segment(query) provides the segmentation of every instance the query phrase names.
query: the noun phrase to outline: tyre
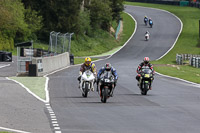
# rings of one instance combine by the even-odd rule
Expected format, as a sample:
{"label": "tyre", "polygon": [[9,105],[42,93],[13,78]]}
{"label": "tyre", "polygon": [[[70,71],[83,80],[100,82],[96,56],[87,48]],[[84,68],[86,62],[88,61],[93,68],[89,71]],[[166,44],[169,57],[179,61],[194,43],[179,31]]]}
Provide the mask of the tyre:
{"label": "tyre", "polygon": [[108,95],[108,88],[103,88],[102,91],[102,97],[101,101],[104,103],[106,103]]}
{"label": "tyre", "polygon": [[142,95],[147,95],[147,93],[149,85],[148,83],[145,83],[144,86],[142,93]]}
{"label": "tyre", "polygon": [[87,83],[85,83],[85,88],[83,89],[84,93],[82,93],[83,98],[84,97],[87,97],[88,95],[88,90],[89,84]]}

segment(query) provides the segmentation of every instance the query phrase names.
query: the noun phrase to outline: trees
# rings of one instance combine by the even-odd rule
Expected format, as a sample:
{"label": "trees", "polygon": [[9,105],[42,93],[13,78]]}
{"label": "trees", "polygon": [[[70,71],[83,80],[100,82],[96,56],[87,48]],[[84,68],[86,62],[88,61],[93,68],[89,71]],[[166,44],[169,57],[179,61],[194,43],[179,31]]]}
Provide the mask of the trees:
{"label": "trees", "polygon": [[1,47],[0,50],[6,50],[13,49],[14,47],[14,39],[16,34],[19,30],[27,28],[27,26],[24,20],[24,11],[23,4],[19,1],[21,0],[1,0],[0,3],[0,13],[1,11],[0,18],[0,43]]}
{"label": "trees", "polygon": [[[18,42],[30,40],[36,40],[37,38],[48,41],[49,39],[49,33],[52,31],[56,31],[64,33],[69,32],[73,32],[77,35],[88,35],[92,29],[94,31],[100,29],[106,30],[108,31],[110,27],[112,20],[119,20],[120,16],[120,13],[123,9],[123,0],[39,0],[35,1],[31,0],[0,0],[0,26],[1,42],[6,39],[9,40],[14,40],[6,42]],[[83,8],[81,11],[81,7]],[[13,43],[12,46],[13,49]]]}
{"label": "trees", "polygon": [[104,30],[109,30],[111,19],[112,21],[112,12],[110,6],[110,1],[106,0],[91,0],[91,3],[89,7],[90,12],[91,24],[91,25],[94,30],[97,29],[102,28]]}
{"label": "trees", "polygon": [[112,18],[113,20],[117,20],[117,22],[120,18],[120,14],[124,9],[124,8],[123,4],[124,0],[110,0],[111,4],[112,2],[111,6],[113,14],[112,13]]}

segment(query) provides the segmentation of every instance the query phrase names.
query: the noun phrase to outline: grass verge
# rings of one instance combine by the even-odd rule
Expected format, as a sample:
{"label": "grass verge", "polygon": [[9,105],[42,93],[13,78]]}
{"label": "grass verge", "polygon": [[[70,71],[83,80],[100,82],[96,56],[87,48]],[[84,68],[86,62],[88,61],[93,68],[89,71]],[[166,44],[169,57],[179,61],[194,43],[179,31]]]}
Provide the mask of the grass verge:
{"label": "grass verge", "polygon": [[125,13],[122,13],[123,23],[124,28],[123,31],[122,35],[120,36],[120,40],[116,40],[114,36],[111,34],[107,32],[103,31],[97,31],[98,33],[99,34],[95,33],[94,37],[90,38],[85,36],[86,37],[79,38],[75,40],[72,41],[71,47],[71,51],[74,55],[75,56],[87,56],[98,55],[109,51],[115,48],[123,45],[126,41],[130,37],[134,30],[134,22],[130,16]]}
{"label": "grass verge", "polygon": [[[183,23],[183,27],[182,32],[174,48],[165,56],[161,59],[157,61],[152,61],[153,65],[154,63],[155,69],[156,71],[163,74],[172,76],[184,79],[190,81],[198,83],[200,83],[200,76],[197,75],[200,73],[200,69],[196,68],[194,68],[191,66],[177,66],[181,69],[175,69],[177,68],[172,66],[176,64],[176,55],[177,53],[182,54],[200,54],[200,47],[198,47],[199,34],[198,31],[199,25],[200,11],[198,8],[186,7],[182,7],[169,5],[151,4],[144,3],[130,2],[125,2],[125,4],[130,5],[147,7],[163,9],[168,11],[174,14],[178,17],[180,18]],[[167,66],[161,65],[155,65],[156,64],[172,64]]]}
{"label": "grass verge", "polygon": [[31,93],[32,92],[38,96],[42,99],[46,100],[46,95],[45,88],[46,78],[44,77],[9,77],[9,78],[17,81],[21,83],[26,87],[30,89]]}
{"label": "grass verge", "polygon": [[[112,54],[113,52],[118,50],[131,36],[134,31],[135,27],[135,23],[129,15],[123,12],[122,14],[123,24],[123,31],[120,36],[120,38],[119,40],[115,40],[114,36],[109,35],[111,34],[105,33],[107,35],[101,35],[97,38],[89,39],[90,40],[85,40],[81,43],[77,45],[73,40],[72,43],[72,53],[74,53],[74,56],[92,56],[96,55],[103,56]],[[74,60],[76,65],[84,62],[84,59],[76,58]],[[90,45],[92,46],[89,46]]]}

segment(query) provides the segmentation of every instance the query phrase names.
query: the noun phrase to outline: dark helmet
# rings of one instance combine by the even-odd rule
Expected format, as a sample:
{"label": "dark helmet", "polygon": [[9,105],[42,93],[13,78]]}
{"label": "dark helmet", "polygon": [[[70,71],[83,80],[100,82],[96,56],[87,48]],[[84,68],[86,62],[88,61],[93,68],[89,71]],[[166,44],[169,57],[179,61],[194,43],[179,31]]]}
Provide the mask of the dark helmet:
{"label": "dark helmet", "polygon": [[144,64],[148,64],[150,59],[148,58],[150,57],[146,57],[144,59],[143,58]]}
{"label": "dark helmet", "polygon": [[106,63],[105,65],[105,69],[106,71],[110,71],[112,66],[111,65],[110,63]]}

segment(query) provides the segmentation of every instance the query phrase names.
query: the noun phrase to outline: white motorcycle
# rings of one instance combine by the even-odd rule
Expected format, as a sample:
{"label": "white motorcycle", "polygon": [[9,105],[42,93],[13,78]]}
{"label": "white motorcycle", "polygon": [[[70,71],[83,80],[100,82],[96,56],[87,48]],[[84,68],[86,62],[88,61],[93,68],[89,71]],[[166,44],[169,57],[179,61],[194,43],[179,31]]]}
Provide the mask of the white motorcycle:
{"label": "white motorcycle", "polygon": [[145,35],[145,40],[148,41],[149,39],[149,34],[147,32]]}
{"label": "white motorcycle", "polygon": [[82,96],[85,97],[87,97],[89,92],[89,91],[93,90],[94,92],[94,85],[95,77],[93,73],[89,70],[85,71],[81,77],[80,88],[82,92]]}

